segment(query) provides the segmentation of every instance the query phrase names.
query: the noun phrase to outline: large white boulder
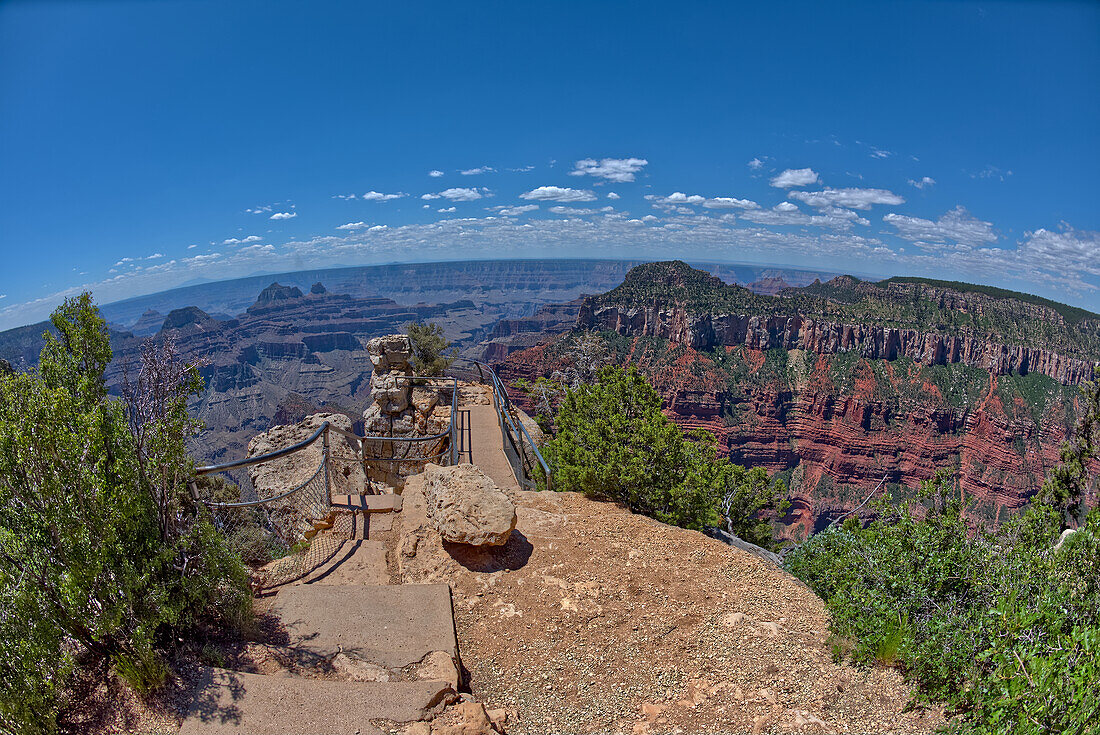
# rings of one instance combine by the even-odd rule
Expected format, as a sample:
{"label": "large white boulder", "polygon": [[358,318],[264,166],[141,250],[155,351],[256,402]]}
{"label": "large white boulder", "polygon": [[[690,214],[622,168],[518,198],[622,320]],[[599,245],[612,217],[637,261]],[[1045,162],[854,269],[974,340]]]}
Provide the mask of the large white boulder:
{"label": "large white boulder", "polygon": [[475,546],[499,546],[505,544],[516,526],[517,518],[515,504],[488,476],[471,463],[444,467],[428,463],[422,476],[423,489],[428,521],[440,534],[444,541]]}

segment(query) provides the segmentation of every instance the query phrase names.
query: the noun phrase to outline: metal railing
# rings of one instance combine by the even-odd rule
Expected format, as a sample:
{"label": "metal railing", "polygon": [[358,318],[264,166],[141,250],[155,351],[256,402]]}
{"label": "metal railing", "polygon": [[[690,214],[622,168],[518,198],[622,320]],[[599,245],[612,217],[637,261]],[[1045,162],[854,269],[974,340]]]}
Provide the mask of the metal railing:
{"label": "metal railing", "polygon": [[[439,393],[451,392],[447,431],[425,436],[359,435],[325,421],[308,437],[292,445],[261,455],[195,469],[199,480],[191,485],[193,497],[210,511],[214,524],[250,566],[259,570],[263,586],[273,586],[296,580],[327,562],[354,531],[350,514],[336,514],[341,506],[333,504],[333,494],[377,494],[384,479],[395,479],[414,474],[430,461],[450,465],[457,461],[457,433],[458,378],[450,377],[397,376],[418,385],[446,384]],[[287,477],[304,478],[289,489],[262,498],[253,479],[267,479],[260,486],[277,485]],[[321,450],[310,459],[306,452],[321,439]],[[267,473],[280,473],[276,478],[263,478]],[[361,475],[350,470],[355,465],[361,467]]]}
{"label": "metal railing", "polygon": [[492,389],[495,409],[502,437],[502,447],[520,487],[526,490],[553,489],[553,479],[551,470],[531,436],[520,420],[503,383],[489,364],[467,358],[457,358],[448,369],[448,374],[467,381],[489,385]]}
{"label": "metal railing", "polygon": [[[333,504],[333,494],[376,494],[383,479],[399,479],[420,471],[426,463],[454,464],[459,460],[458,421],[459,379],[491,386],[504,452],[521,489],[552,489],[552,474],[534,441],[522,424],[502,382],[488,364],[462,358],[443,377],[397,376],[416,385],[439,386],[439,393],[451,392],[448,430],[426,436],[360,435],[324,421],[310,436],[290,446],[253,457],[195,469],[199,481],[191,484],[193,497],[210,511],[215,525],[250,566],[258,570],[264,586],[274,586],[298,579],[332,559],[353,530],[354,516],[337,512],[342,506]],[[276,486],[288,476],[303,478],[289,489],[261,498],[253,478],[265,480],[260,487]],[[311,457],[305,452],[321,440],[321,450]],[[361,475],[351,471],[353,465],[361,466]],[[355,485],[360,475],[364,485]]]}

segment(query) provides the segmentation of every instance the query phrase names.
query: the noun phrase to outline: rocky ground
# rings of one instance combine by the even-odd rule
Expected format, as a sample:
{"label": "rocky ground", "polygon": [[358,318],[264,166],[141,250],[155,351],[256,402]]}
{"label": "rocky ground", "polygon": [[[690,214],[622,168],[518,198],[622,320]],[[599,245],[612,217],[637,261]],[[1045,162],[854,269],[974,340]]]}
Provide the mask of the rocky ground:
{"label": "rocky ground", "polygon": [[[944,723],[942,711],[907,707],[911,693],[898,672],[890,669],[864,669],[833,663],[827,643],[827,617],[822,601],[791,575],[762,560],[696,533],[663,525],[610,504],[592,501],[573,493],[519,493],[517,530],[500,550],[474,552],[421,534],[414,554],[390,559],[396,582],[447,581],[452,585],[460,651],[473,697],[491,710],[506,710],[508,733],[579,733],[890,732],[931,732]],[[417,523],[412,515],[400,519],[407,535]],[[417,505],[406,487],[406,510]]]}

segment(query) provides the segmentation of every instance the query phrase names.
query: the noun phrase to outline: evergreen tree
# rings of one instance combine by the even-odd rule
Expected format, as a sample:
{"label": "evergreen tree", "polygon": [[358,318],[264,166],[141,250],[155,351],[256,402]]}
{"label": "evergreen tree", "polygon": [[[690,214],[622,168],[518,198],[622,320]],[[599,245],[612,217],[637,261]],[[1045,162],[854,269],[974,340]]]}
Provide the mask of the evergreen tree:
{"label": "evergreen tree", "polygon": [[723,513],[727,514],[725,526],[754,542],[769,547],[773,542],[768,517],[778,511],[786,487],[781,483],[772,484],[762,469],[749,471],[718,458],[716,441],[711,433],[699,430],[686,435],[661,412],[661,398],[636,368],[623,369],[611,366],[600,369],[595,383],[568,390],[555,419],[557,435],[546,444],[545,453],[555,473],[555,489],[580,491],[589,496],[623,503],[634,512],[645,514],[667,523],[698,530],[723,524]]}
{"label": "evergreen tree", "polygon": [[442,375],[453,362],[455,358],[450,342],[445,338],[442,327],[435,323],[416,322],[406,325],[406,331],[412,344],[413,351],[412,366],[417,375],[434,376]]}
{"label": "evergreen tree", "polygon": [[[200,511],[186,504],[184,484],[194,468],[184,449],[185,431],[194,426],[186,412],[186,398],[198,383],[193,369],[177,370],[177,384],[162,385],[158,410],[134,412],[132,403],[108,398],[103,374],[112,357],[105,323],[87,293],[65,302],[50,318],[58,335],[47,334],[36,373],[0,373],[0,682],[0,731],[22,733],[52,732],[62,703],[59,698],[77,655],[90,655],[109,664],[141,693],[159,685],[167,672],[157,649],[173,630],[183,630],[201,617],[240,622],[251,606],[244,569]],[[150,404],[148,383],[132,392],[131,398]]]}

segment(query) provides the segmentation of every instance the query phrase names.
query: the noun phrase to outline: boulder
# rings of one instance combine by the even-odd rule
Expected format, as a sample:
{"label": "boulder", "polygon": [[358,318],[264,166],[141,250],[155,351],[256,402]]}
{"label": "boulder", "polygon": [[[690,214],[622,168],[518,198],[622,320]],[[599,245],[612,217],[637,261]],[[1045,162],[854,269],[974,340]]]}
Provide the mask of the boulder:
{"label": "boulder", "polygon": [[477,467],[469,463],[446,467],[428,464],[423,474],[423,485],[428,520],[445,541],[475,546],[499,546],[505,544],[515,528],[517,520],[515,504],[494,482]]}
{"label": "boulder", "polygon": [[[258,497],[269,497],[286,491],[310,479],[321,464],[323,439],[319,438],[308,447],[281,458],[249,467],[248,472]],[[344,414],[316,413],[295,424],[276,426],[254,437],[248,444],[248,457],[254,457],[285,448],[306,439],[326,421],[335,426],[348,431],[352,429],[351,420]],[[330,475],[333,494],[354,494],[363,492],[364,478],[361,464],[358,459],[358,444],[335,432],[330,432]]]}

